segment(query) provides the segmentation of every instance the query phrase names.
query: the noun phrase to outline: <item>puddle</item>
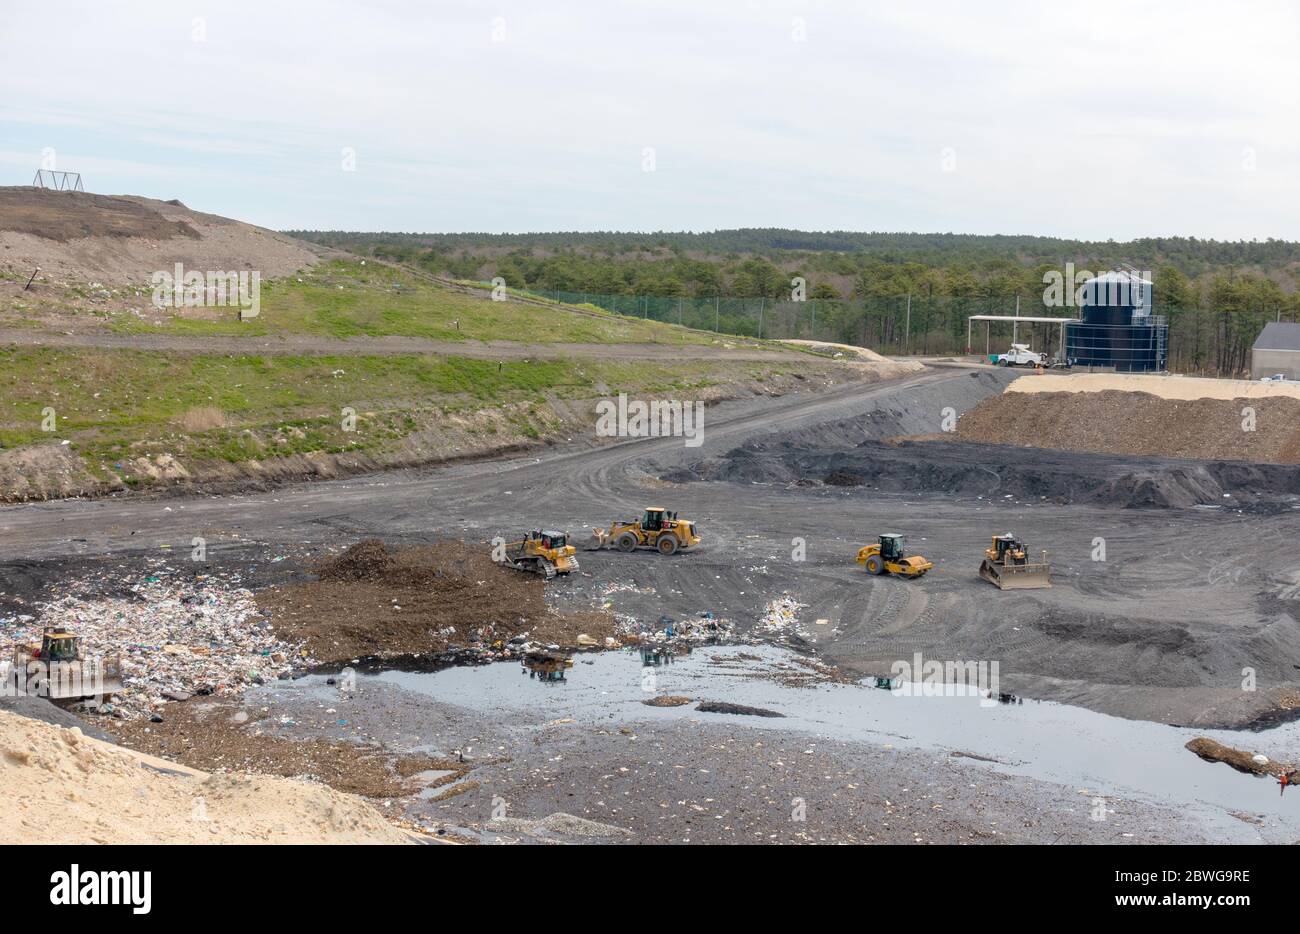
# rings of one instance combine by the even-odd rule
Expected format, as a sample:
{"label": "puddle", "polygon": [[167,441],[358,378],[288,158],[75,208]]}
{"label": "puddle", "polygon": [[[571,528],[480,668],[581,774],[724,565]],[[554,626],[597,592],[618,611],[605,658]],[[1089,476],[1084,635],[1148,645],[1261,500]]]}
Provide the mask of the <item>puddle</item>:
{"label": "puddle", "polygon": [[[575,656],[562,681],[543,681],[516,661],[430,672],[387,671],[357,675],[360,691],[368,680],[382,682],[501,719],[504,711],[521,712],[525,723],[567,719],[607,727],[655,720],[689,718],[767,730],[805,733],[828,740],[855,740],[908,749],[936,749],[969,758],[997,771],[1062,784],[1078,795],[1075,809],[1091,807],[1093,796],[1137,799],[1198,814],[1215,836],[1244,841],[1259,840],[1259,834],[1290,840],[1300,833],[1300,788],[1282,798],[1276,782],[1241,774],[1225,765],[1204,762],[1182,747],[1192,737],[1204,734],[1229,745],[1277,750],[1300,748],[1300,721],[1256,733],[1188,729],[1113,717],[1077,707],[1007,696],[994,703],[975,695],[909,696],[877,688],[876,683],[793,686],[782,681],[806,679],[809,673],[794,654],[776,647],[706,647],[648,668],[637,651],[609,652]],[[691,707],[650,707],[642,702],[655,695],[679,695],[773,710],[785,716],[774,718],[702,713]],[[1263,816],[1265,827],[1251,827],[1228,812]]]}

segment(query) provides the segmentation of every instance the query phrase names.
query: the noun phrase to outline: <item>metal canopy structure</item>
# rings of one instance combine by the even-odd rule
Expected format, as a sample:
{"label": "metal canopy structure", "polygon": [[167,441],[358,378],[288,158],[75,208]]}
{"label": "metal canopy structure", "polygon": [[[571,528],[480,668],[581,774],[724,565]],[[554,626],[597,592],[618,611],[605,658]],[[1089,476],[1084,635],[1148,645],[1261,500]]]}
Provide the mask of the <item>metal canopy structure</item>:
{"label": "metal canopy structure", "polygon": [[32,184],[34,187],[50,189],[58,191],[73,191],[84,192],[81,175],[77,172],[67,172],[41,169],[37,171]]}
{"label": "metal canopy structure", "polygon": [[982,321],[986,323],[986,357],[990,351],[990,339],[989,334],[992,322],[1013,322],[1012,344],[1016,342],[1019,323],[1033,324],[1038,323],[1057,324],[1061,325],[1060,336],[1060,354],[1064,356],[1065,335],[1066,325],[1080,323],[1080,319],[1070,318],[1010,315],[970,315],[968,319],[968,329],[967,352],[971,352],[972,326],[975,321]]}

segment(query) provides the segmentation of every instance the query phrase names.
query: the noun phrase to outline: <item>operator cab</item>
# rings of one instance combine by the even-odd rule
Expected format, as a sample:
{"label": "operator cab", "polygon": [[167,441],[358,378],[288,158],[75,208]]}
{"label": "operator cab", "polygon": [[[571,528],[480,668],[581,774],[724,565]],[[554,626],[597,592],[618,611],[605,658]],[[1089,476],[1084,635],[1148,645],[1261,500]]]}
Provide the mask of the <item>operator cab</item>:
{"label": "operator cab", "polygon": [[666,510],[662,507],[647,507],[644,513],[642,521],[642,529],[645,531],[658,531],[663,528]]}
{"label": "operator cab", "polygon": [[68,632],[60,630],[47,629],[43,635],[39,658],[51,661],[75,661],[78,656],[78,637]]}
{"label": "operator cab", "polygon": [[1023,548],[1011,533],[1007,533],[994,538],[997,560],[1002,561],[1008,560],[1019,562],[1024,561]]}
{"label": "operator cab", "polygon": [[902,535],[897,533],[887,533],[879,536],[880,553],[883,558],[890,560],[901,559],[904,555],[904,540]]}

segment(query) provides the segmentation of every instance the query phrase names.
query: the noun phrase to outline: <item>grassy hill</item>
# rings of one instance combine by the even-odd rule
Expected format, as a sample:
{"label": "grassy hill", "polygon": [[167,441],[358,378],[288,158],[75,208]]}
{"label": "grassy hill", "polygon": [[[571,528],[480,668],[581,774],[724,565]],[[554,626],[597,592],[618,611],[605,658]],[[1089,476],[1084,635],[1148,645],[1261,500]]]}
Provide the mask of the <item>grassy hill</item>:
{"label": "grassy hill", "polygon": [[310,334],[337,338],[391,336],[418,337],[444,341],[501,340],[532,342],[609,343],[673,342],[710,343],[713,336],[689,332],[660,323],[619,316],[593,306],[576,307],[539,301],[519,301],[517,293],[502,301],[493,301],[480,291],[452,287],[399,267],[335,259],[288,278],[265,284],[260,317],[242,323],[231,318],[216,322],[175,317],[165,325],[171,330],[193,333],[275,334],[280,333]]}

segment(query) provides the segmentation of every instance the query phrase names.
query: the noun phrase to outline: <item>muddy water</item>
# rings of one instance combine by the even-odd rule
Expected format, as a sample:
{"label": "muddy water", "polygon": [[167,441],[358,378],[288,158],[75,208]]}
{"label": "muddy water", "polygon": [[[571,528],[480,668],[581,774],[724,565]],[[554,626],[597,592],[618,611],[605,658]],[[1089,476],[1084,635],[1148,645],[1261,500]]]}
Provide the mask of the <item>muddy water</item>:
{"label": "muddy water", "polygon": [[[640,653],[610,652],[578,657],[562,682],[544,682],[530,676],[514,661],[474,668],[462,667],[431,673],[394,671],[362,675],[490,716],[497,722],[531,724],[565,718],[604,727],[686,717],[758,729],[796,732],[838,741],[853,740],[897,747],[958,752],[992,760],[981,765],[1001,772],[1062,784],[1081,797],[1137,799],[1198,815],[1213,836],[1232,841],[1293,839],[1300,834],[1300,788],[1280,797],[1277,782],[1241,774],[1224,765],[1204,762],[1182,747],[1192,736],[1207,735],[1230,745],[1267,752],[1300,749],[1300,722],[1263,732],[1199,731],[1113,717],[1058,703],[1029,701],[993,704],[974,694],[950,696],[909,696],[864,684],[819,683],[809,688],[786,684],[789,675],[805,671],[792,654],[776,648],[705,648],[655,668],[648,684]],[[642,703],[655,693],[729,702],[778,711],[784,718],[703,714],[691,707],[655,708]],[[1263,828],[1250,827],[1231,812],[1263,818]]]}

